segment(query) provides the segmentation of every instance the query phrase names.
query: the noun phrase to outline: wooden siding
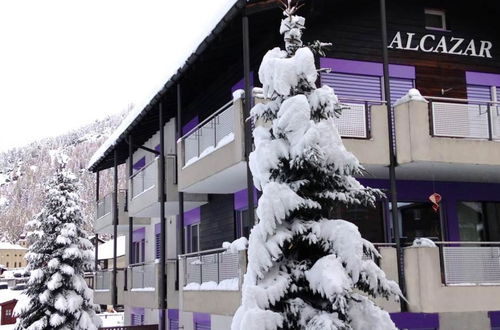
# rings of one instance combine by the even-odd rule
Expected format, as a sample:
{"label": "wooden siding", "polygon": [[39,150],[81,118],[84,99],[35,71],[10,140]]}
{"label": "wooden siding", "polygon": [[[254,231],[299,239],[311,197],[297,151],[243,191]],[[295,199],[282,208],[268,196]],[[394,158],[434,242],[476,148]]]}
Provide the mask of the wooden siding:
{"label": "wooden siding", "polygon": [[208,204],[201,206],[200,237],[200,249],[204,250],[222,247],[222,243],[225,241],[230,241],[234,240],[235,227],[234,218],[234,206],[233,195],[210,195]]}

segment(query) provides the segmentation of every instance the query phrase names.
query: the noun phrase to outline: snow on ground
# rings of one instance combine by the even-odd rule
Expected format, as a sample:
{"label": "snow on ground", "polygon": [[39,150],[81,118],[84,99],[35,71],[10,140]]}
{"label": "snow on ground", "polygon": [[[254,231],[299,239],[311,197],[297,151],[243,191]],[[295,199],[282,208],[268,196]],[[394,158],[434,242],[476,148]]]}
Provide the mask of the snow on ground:
{"label": "snow on ground", "polygon": [[[100,260],[111,259],[113,258],[113,244],[114,240],[112,239],[98,246],[98,259]],[[120,236],[118,237],[117,246],[117,257],[124,256],[126,248],[125,249],[126,241],[126,236]]]}
{"label": "snow on ground", "polygon": [[18,290],[2,289],[4,290],[0,290],[0,303],[6,302],[11,300],[14,299],[19,299],[19,297],[23,291],[22,290]]}
{"label": "snow on ground", "polygon": [[4,184],[9,180],[9,176],[7,174],[1,173],[0,174],[0,186]]}
{"label": "snow on ground", "polygon": [[8,205],[8,199],[6,197],[0,196],[0,207],[2,207]]}
{"label": "snow on ground", "polygon": [[15,328],[15,324],[12,324],[8,325],[0,325],[0,330],[14,330]]}
{"label": "snow on ground", "polygon": [[201,283],[201,284],[193,282],[186,285],[182,290],[189,291],[239,291],[239,278],[233,278],[224,280],[217,284],[217,283],[213,281],[205,282]]}
{"label": "snow on ground", "polygon": [[233,131],[225,136],[219,141],[215,147],[214,146],[210,146],[203,150],[199,156],[192,157],[192,158],[187,161],[183,168],[185,168],[199,160],[203,158],[217,150],[233,141],[235,137]]}

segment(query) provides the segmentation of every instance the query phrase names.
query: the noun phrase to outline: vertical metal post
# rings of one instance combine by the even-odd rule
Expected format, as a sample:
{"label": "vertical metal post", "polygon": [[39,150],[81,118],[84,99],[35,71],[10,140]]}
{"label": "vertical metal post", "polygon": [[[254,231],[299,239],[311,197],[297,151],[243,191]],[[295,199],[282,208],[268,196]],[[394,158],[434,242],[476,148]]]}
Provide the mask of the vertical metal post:
{"label": "vertical metal post", "polygon": [[[128,231],[129,236],[128,239],[129,250],[128,248],[129,261],[128,259],[129,265],[130,265],[134,263],[133,249],[133,219],[134,218],[129,215],[128,222],[129,226]],[[130,179],[133,174],[133,139],[131,134],[129,134],[128,139],[128,180],[127,180],[130,184]],[[128,199],[128,195],[127,193],[127,197]]]}
{"label": "vertical metal post", "polygon": [[118,164],[118,152],[116,148],[114,151],[114,164],[113,197],[113,209],[112,213],[113,219],[113,259],[112,282],[112,305],[115,306],[117,305],[117,241],[118,237],[117,233],[118,217]]}
{"label": "vertical metal post", "polygon": [[[391,110],[391,101],[388,62],[387,35],[386,9],[385,0],[380,0],[380,9],[383,64],[384,86],[384,91],[387,108],[387,112],[389,144],[389,154],[390,158],[389,171],[390,186],[391,204],[392,204],[391,211],[393,226],[393,231],[396,248],[398,264],[398,275],[399,285],[404,296],[406,293],[406,289],[404,271],[404,257],[402,250],[400,239],[399,220],[397,204],[396,169],[397,161],[394,146],[393,114]],[[402,311],[406,311],[407,307],[405,301],[401,298],[401,307]]]}
{"label": "vertical metal post", "polygon": [[489,102],[487,105],[487,111],[488,129],[488,140],[491,141],[493,140],[492,121],[491,110],[491,105]]}
{"label": "vertical metal post", "polygon": [[[185,247],[184,220],[184,193],[180,191],[178,193],[178,198],[179,206],[178,204],[179,212],[179,234],[180,250],[181,254],[185,254]],[[182,135],[182,103],[181,86],[179,82],[177,85],[177,117],[176,126],[177,136],[179,139]],[[179,290],[179,263],[177,258],[176,287]],[[176,148],[176,152],[178,152],[178,148]],[[183,144],[182,140],[180,143]],[[179,157],[179,155],[176,156]]]}
{"label": "vertical metal post", "polygon": [[159,307],[161,311],[160,324],[159,330],[165,330],[166,287],[166,257],[165,253],[166,247],[166,228],[165,205],[166,200],[165,187],[165,168],[166,170],[165,161],[165,136],[164,132],[165,120],[161,101],[158,108],[159,112],[160,149],[159,164],[159,171],[160,217],[160,277],[159,286],[160,302]]}
{"label": "vertical metal post", "polygon": [[[99,233],[95,232],[95,238],[94,236],[95,242],[94,241],[95,249],[95,258],[94,271],[97,272],[99,263],[98,254],[99,246],[98,248],[99,239],[98,234]],[[99,197],[100,181],[100,171],[97,171],[96,174],[96,210],[97,212],[98,203],[100,196]],[[97,219],[97,215],[96,213],[96,217]]]}
{"label": "vertical metal post", "polygon": [[245,129],[245,159],[247,163],[247,183],[248,213],[250,217],[256,224],[257,220],[255,217],[254,207],[255,203],[254,198],[254,190],[253,179],[249,164],[249,156],[252,150],[252,132],[251,121],[245,119],[250,117],[251,103],[251,99],[252,95],[250,79],[250,55],[249,32],[248,16],[244,15],[242,19],[243,47],[243,63],[244,73],[245,95],[244,107]]}

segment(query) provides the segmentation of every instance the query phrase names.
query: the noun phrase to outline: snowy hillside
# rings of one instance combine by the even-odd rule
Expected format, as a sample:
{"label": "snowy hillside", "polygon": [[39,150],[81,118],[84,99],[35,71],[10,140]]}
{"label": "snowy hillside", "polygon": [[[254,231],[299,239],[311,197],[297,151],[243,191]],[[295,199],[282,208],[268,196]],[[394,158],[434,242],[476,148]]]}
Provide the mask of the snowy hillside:
{"label": "snowy hillside", "polygon": [[[82,209],[87,229],[91,229],[95,213],[95,176],[86,170],[86,166],[91,156],[121,122],[126,113],[122,113],[99,120],[63,135],[57,137],[40,140],[23,147],[12,149],[6,152],[0,153],[0,241],[4,240],[15,242],[23,231],[24,225],[35,214],[40,211],[46,181],[53,175],[52,162],[53,155],[60,151],[64,151],[70,158],[68,166],[79,178],[82,185],[80,195],[83,200]],[[101,195],[109,192],[112,185],[111,171],[103,171],[101,177]]]}

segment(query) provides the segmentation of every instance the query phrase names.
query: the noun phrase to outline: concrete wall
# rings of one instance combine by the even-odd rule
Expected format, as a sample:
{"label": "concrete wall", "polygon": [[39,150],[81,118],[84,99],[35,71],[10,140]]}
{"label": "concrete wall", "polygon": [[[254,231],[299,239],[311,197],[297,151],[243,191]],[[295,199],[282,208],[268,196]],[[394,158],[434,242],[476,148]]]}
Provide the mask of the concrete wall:
{"label": "concrete wall", "polygon": [[491,330],[490,320],[487,312],[462,312],[460,313],[439,313],[439,330]]}
{"label": "concrete wall", "polygon": [[442,283],[439,249],[428,247],[415,248],[409,247],[404,250],[405,262],[405,275],[410,312],[423,313],[466,312],[500,310],[500,286],[447,286]]}
{"label": "concrete wall", "polygon": [[389,159],[388,135],[387,114],[387,108],[383,105],[371,105],[371,138],[367,140],[365,139],[358,139],[346,138],[342,139],[346,149],[353,153],[359,160],[361,164],[370,165],[389,165]]}
{"label": "concrete wall", "polygon": [[430,136],[430,122],[428,104],[421,101],[409,101],[395,107],[397,152],[399,164],[421,161],[468,164],[499,165],[500,161],[499,142],[476,139],[435,137]]}

